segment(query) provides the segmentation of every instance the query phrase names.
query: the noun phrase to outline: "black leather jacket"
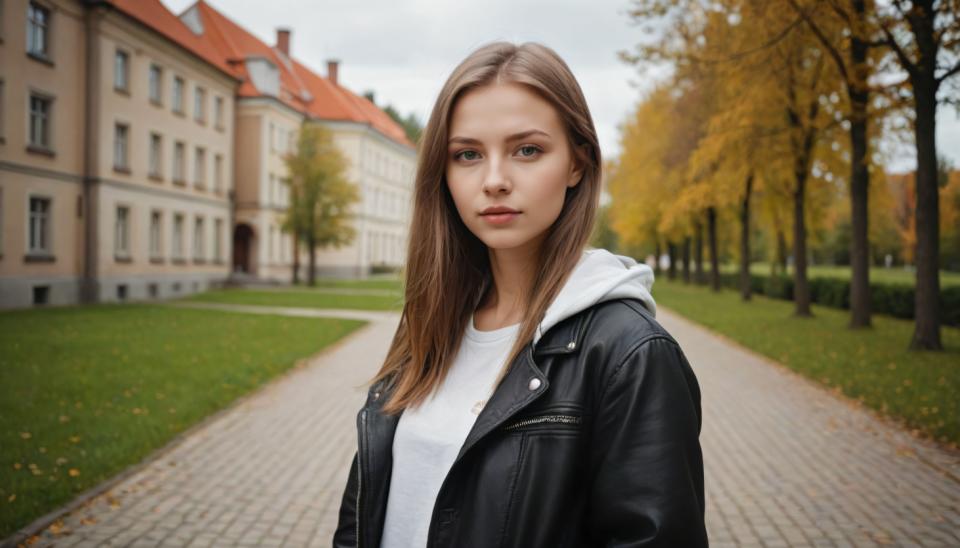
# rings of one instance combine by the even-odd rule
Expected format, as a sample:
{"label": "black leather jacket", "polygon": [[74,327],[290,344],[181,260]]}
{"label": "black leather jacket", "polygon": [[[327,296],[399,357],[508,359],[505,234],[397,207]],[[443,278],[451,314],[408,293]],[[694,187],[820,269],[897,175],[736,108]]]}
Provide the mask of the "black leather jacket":
{"label": "black leather jacket", "polygon": [[[532,353],[529,344],[481,412],[439,490],[429,530],[427,547],[504,547],[543,548],[603,546],[706,548],[703,463],[700,444],[701,410],[699,384],[679,345],[637,299],[605,301],[565,319],[546,332]],[[343,495],[333,547],[376,548],[380,546],[392,469],[392,440],[399,419],[379,412],[390,384],[378,383],[370,388],[367,400],[357,417],[358,447]]]}

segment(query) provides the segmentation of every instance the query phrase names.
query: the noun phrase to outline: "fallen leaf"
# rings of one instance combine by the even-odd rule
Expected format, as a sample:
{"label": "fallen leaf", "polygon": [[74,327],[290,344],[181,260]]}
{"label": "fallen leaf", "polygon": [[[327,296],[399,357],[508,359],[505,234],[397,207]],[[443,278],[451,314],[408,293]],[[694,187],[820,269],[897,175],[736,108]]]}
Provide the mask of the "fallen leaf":
{"label": "fallen leaf", "polygon": [[76,477],[80,475],[80,471],[79,470],[75,468],[71,468],[68,473],[72,477]]}

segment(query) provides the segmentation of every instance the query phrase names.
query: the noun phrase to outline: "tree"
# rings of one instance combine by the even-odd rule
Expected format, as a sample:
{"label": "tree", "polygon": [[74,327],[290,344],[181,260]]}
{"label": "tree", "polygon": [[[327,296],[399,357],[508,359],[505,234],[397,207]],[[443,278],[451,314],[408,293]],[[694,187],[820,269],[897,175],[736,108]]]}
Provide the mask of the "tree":
{"label": "tree", "polygon": [[850,288],[850,328],[870,327],[868,207],[869,175],[868,137],[870,116],[868,112],[869,99],[871,91],[869,82],[877,65],[868,59],[872,30],[867,16],[875,11],[873,0],[814,0],[804,3],[800,0],[787,0],[790,5],[804,20],[819,41],[839,72],[847,98],[845,117],[848,123],[851,155],[849,184],[852,230],[850,245],[851,279]]}
{"label": "tree", "polygon": [[327,129],[315,123],[308,122],[303,125],[299,134],[296,151],[286,156],[285,160],[290,176],[291,198],[283,228],[294,235],[295,241],[302,241],[307,247],[309,258],[307,281],[310,286],[315,285],[316,271],[316,249],[332,246],[338,248],[353,242],[356,232],[352,224],[354,216],[349,208],[360,199],[357,187],[346,178],[347,161],[334,142],[332,135]]}
{"label": "tree", "polygon": [[[939,308],[939,190],[937,177],[936,118],[939,91],[946,81],[960,72],[960,0],[894,0],[879,15],[879,24],[886,44],[894,54],[899,65],[907,74],[912,97],[914,131],[917,160],[916,181],[916,249],[915,328],[909,348],[913,350],[942,350]],[[958,101],[955,94],[947,101]]]}

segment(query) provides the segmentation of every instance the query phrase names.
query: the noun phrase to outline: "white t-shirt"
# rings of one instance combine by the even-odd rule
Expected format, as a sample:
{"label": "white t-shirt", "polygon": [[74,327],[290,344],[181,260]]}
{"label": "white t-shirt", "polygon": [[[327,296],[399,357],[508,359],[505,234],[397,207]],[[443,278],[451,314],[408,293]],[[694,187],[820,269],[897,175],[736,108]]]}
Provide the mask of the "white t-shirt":
{"label": "white t-shirt", "polygon": [[490,331],[477,331],[472,314],[461,345],[445,381],[420,407],[405,409],[399,420],[392,447],[393,463],[381,548],[425,548],[431,518],[437,495],[444,480],[486,401],[493,391],[493,384],[512,347],[520,327],[519,323]]}

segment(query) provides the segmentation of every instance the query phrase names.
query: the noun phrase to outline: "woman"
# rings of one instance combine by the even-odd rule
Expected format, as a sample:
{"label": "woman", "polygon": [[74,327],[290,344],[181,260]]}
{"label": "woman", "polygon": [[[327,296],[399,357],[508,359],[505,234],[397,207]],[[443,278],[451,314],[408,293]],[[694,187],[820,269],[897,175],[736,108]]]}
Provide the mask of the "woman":
{"label": "woman", "polygon": [[651,268],[601,249],[587,249],[600,191],[600,151],[587,103],[568,66],[550,49],[537,44],[492,43],[473,52],[453,72],[440,93],[422,137],[406,270],[405,307],[384,364],[372,381],[367,400],[357,417],[358,446],[343,495],[334,547],[428,547],[705,546],[700,390],[693,372],[676,341],[655,321]]}

